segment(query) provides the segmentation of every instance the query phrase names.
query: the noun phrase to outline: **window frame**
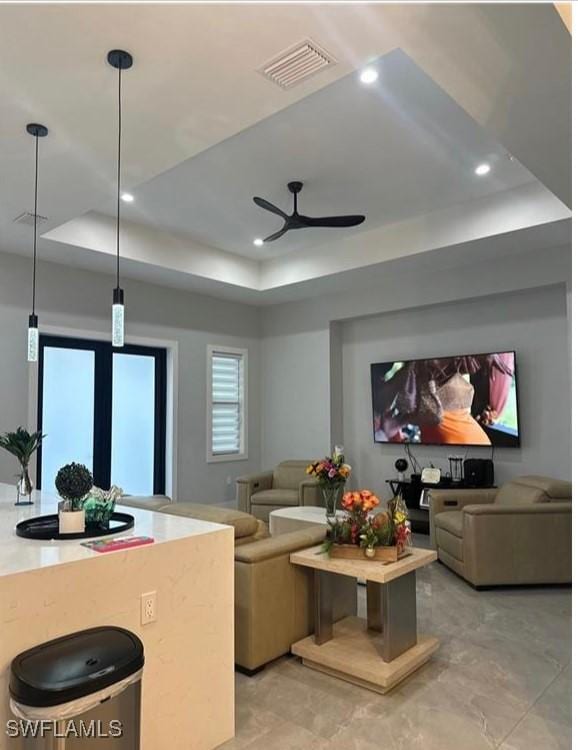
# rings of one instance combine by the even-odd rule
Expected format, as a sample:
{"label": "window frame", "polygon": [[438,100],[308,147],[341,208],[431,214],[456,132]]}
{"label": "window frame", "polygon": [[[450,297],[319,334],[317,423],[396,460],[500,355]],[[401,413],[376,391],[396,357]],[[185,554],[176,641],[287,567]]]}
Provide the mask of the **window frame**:
{"label": "window frame", "polygon": [[[248,349],[227,346],[207,345],[206,379],[206,433],[207,437],[206,450],[206,457],[207,463],[217,463],[248,460],[248,353]],[[213,400],[212,396],[213,388],[213,359],[214,355],[232,355],[240,359],[242,370],[242,383],[240,409],[241,428],[240,433],[240,447],[239,452],[214,454],[212,449],[213,439]]]}
{"label": "window frame", "polygon": [[[153,474],[153,494],[164,495],[166,490],[166,441],[167,419],[167,349],[160,347],[131,344],[126,344],[121,348],[113,348],[111,343],[97,339],[73,337],[49,334],[40,334],[37,391],[37,429],[42,431],[43,400],[44,348],[50,347],[87,350],[95,353],[94,431],[93,438],[93,474],[95,485],[105,488],[110,487],[112,459],[112,391],[113,357],[115,353],[151,356],[155,361],[155,397],[154,418],[155,428]],[[42,462],[42,446],[37,450],[36,487],[41,490]]]}

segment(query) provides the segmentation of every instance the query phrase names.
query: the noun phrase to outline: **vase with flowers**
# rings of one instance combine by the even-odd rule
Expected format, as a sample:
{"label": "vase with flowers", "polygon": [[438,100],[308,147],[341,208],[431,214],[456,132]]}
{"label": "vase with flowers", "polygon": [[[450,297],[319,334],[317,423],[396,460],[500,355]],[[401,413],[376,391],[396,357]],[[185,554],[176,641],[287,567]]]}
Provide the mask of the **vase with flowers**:
{"label": "vase with flowers", "polygon": [[347,493],[342,497],[341,506],[345,512],[344,516],[337,518],[330,524],[322,550],[331,556],[352,559],[374,559],[384,562],[393,562],[408,553],[411,537],[406,505],[401,498],[396,497],[389,501],[381,512],[373,513],[380,504],[380,499],[370,490],[364,489]]}
{"label": "vase with flowers", "polygon": [[338,503],[343,493],[344,486],[351,473],[351,466],[346,463],[342,450],[336,448],[331,456],[312,463],[307,468],[307,474],[317,479],[319,483],[324,500],[328,523],[333,523],[336,519],[336,512]]}

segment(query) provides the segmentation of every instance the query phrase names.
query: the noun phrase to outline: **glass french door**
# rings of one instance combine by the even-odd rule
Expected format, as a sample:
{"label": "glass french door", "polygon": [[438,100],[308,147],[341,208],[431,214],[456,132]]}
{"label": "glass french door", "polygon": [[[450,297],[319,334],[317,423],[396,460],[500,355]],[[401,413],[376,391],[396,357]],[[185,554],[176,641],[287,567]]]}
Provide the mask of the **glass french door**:
{"label": "glass french door", "polygon": [[41,335],[39,364],[38,427],[46,436],[38,453],[37,486],[53,492],[55,475],[61,466],[72,461],[85,464],[92,472],[96,486],[107,488],[114,484],[122,488],[125,494],[138,495],[164,494],[165,490],[166,396],[166,349],[128,345],[116,350],[107,342]]}

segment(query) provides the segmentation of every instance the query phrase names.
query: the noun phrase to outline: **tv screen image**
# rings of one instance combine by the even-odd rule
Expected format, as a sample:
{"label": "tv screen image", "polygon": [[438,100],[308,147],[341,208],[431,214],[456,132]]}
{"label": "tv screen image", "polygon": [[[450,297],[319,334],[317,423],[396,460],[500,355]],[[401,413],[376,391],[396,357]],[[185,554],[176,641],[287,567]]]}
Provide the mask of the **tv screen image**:
{"label": "tv screen image", "polygon": [[377,363],[371,365],[371,376],[374,441],[380,443],[418,443],[428,445],[444,445],[518,447],[520,443],[519,437],[516,364],[515,351]]}

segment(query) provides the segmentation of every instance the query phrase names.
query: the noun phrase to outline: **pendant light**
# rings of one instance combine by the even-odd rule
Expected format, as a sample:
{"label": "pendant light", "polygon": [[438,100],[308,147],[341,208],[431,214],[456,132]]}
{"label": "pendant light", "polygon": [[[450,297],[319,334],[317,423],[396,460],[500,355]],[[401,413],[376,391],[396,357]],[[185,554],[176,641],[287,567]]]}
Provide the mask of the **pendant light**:
{"label": "pendant light", "polygon": [[108,63],[118,71],[118,140],[117,163],[117,208],[116,231],[116,287],[113,291],[112,320],[112,347],[124,347],[124,291],[120,286],[120,211],[121,189],[121,145],[122,123],[122,112],[121,85],[122,71],[131,68],[134,60],[128,52],[121,50],[111,50],[107,56]]}
{"label": "pendant light", "polygon": [[48,132],[47,128],[43,125],[35,123],[31,123],[26,126],[26,131],[35,138],[35,168],[34,191],[34,223],[33,246],[33,266],[32,289],[32,311],[29,317],[27,347],[27,357],[29,362],[38,362],[39,341],[38,320],[35,309],[36,285],[37,249],[38,186],[39,137],[46,137]]}

